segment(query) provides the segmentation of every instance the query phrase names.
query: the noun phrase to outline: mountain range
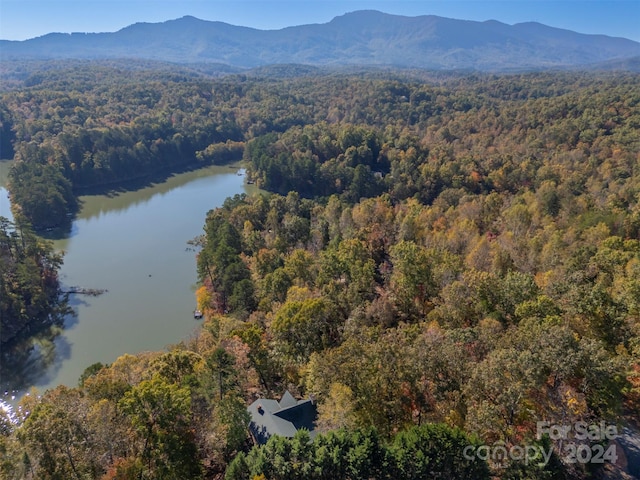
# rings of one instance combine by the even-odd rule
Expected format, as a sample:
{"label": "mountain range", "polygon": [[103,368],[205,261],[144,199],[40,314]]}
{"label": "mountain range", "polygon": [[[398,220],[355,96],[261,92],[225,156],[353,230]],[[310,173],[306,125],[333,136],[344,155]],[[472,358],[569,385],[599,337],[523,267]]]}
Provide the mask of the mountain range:
{"label": "mountain range", "polygon": [[498,71],[561,68],[589,68],[599,65],[637,65],[640,57],[640,43],[628,39],[597,35],[582,34],[533,22],[510,25],[493,20],[482,22],[450,19],[430,15],[411,17],[387,14],[376,11],[358,11],[337,17],[327,23],[296,26],[275,30],[261,30],[212,21],[205,21],[189,16],[160,23],[137,23],[112,33],[53,33],[23,41],[0,41],[0,57],[3,61],[33,59],[90,59],[131,58],[183,63],[219,63],[245,68],[252,68],[275,64],[299,64],[321,66],[337,66],[352,65],[430,69]]}

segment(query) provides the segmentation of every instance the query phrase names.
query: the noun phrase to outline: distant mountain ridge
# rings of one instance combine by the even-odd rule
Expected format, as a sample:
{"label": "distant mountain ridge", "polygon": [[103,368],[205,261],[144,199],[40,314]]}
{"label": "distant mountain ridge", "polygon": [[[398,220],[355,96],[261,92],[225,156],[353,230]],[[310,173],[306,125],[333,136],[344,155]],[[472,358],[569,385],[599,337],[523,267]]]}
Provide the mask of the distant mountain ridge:
{"label": "distant mountain ridge", "polygon": [[113,33],[53,33],[25,41],[0,41],[0,59],[5,60],[30,59],[85,59],[134,58],[183,63],[221,63],[246,68],[289,63],[320,66],[358,65],[432,69],[462,69],[493,71],[579,67],[614,62],[624,66],[627,59],[640,56],[640,43],[628,39],[578,33],[532,22],[509,25],[493,20],[482,22],[449,19],[430,15],[413,17],[386,14],[376,11],[358,11],[337,17],[327,23],[295,26],[277,30],[261,30],[219,22],[202,20],[189,16],[160,23],[137,23]]}

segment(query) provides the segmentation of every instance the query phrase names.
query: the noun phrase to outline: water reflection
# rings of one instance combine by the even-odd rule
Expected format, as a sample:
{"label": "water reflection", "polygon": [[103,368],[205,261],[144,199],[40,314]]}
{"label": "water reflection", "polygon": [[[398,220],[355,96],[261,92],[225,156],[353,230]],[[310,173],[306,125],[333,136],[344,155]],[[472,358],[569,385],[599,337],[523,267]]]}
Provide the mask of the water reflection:
{"label": "water reflection", "polygon": [[71,358],[72,347],[64,336],[60,327],[52,327],[47,330],[3,352],[0,368],[1,387],[3,391],[20,393],[28,390],[31,386],[48,383],[57,373],[65,360]]}
{"label": "water reflection", "polygon": [[240,193],[252,193],[259,191],[252,185],[245,185],[243,173],[238,166],[228,167],[210,167],[169,176],[164,183],[150,183],[137,190],[127,188],[81,196],[82,207],[69,232],[61,239],[55,239],[53,247],[66,253],[59,278],[64,286],[76,285],[86,288],[106,289],[108,293],[95,297],[76,295],[70,296],[71,306],[78,316],[67,318],[63,330],[53,329],[5,354],[0,367],[0,385],[14,405],[33,385],[41,391],[60,385],[75,386],[85,367],[97,362],[111,363],[121,354],[163,349],[166,345],[176,343],[190,335],[199,324],[193,320],[194,288],[197,278],[194,252],[188,250],[187,241],[201,234],[207,211],[223,204],[227,197]]}
{"label": "water reflection", "polygon": [[10,169],[13,162],[12,160],[0,160],[0,187],[4,187],[7,185],[9,176]]}
{"label": "water reflection", "polygon": [[10,207],[10,203],[6,186],[8,181],[9,171],[13,161],[5,160],[0,160],[0,216],[7,218],[11,221],[13,220],[13,216]]}
{"label": "water reflection", "polygon": [[[111,187],[87,190],[80,198],[81,204],[81,210],[77,218],[84,219],[100,218],[104,214],[121,212],[135,206],[141,206],[151,201],[154,197],[162,196],[195,180],[209,177],[215,175],[234,173],[244,178],[244,170],[237,164],[226,166],[212,166],[195,169],[187,169],[180,173],[173,173],[139,181],[128,182],[115,188]],[[247,186],[247,190],[252,190],[251,186]]]}
{"label": "water reflection", "polygon": [[[130,208],[147,204],[156,197],[161,197],[174,190],[182,187],[195,180],[217,175],[233,173],[244,179],[245,171],[238,163],[225,166],[214,166],[195,168],[186,168],[179,172],[166,172],[142,179],[125,182],[116,186],[110,185],[102,187],[94,187],[80,191],[79,204],[79,213],[73,217],[74,222],[62,227],[38,233],[44,238],[51,240],[62,240],[71,238],[78,234],[78,229],[75,220],[84,220],[99,219],[105,215],[127,211]],[[245,188],[248,192],[258,192],[257,187],[248,184]]]}

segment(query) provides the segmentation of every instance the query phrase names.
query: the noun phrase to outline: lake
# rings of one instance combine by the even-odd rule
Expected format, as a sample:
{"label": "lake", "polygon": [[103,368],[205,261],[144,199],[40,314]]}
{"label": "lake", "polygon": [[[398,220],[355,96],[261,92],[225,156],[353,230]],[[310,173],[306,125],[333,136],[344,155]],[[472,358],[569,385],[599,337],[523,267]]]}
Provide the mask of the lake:
{"label": "lake", "polygon": [[[80,196],[82,207],[69,233],[54,242],[56,248],[65,252],[60,278],[63,287],[74,286],[108,290],[100,296],[71,295],[71,304],[77,315],[67,319],[64,331],[52,340],[43,336],[34,341],[34,348],[18,352],[12,364],[2,366],[0,384],[6,400],[11,404],[33,386],[42,391],[59,385],[76,386],[80,376],[86,367],[96,362],[111,363],[121,354],[162,349],[193,334],[201,322],[193,318],[197,277],[195,251],[186,243],[202,233],[206,215],[209,210],[221,206],[226,198],[241,193],[253,194],[258,191],[254,185],[246,185],[243,171],[237,166],[204,168],[174,175],[161,182],[133,190],[110,194]],[[5,187],[9,162],[0,162],[0,215],[9,216],[9,204]]]}

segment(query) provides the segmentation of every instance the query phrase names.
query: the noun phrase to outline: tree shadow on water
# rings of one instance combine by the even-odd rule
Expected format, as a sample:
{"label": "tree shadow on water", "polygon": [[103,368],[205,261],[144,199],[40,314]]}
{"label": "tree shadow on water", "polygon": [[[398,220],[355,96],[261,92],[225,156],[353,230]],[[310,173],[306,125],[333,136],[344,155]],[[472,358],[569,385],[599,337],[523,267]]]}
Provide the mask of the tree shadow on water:
{"label": "tree shadow on water", "polygon": [[36,231],[39,236],[47,240],[53,241],[71,238],[77,234],[77,228],[74,228],[73,221],[75,218],[75,213],[74,216],[69,218],[68,221],[58,227],[45,229],[40,229]]}
{"label": "tree shadow on water", "polygon": [[[16,392],[21,396],[33,386],[49,384],[59,371],[64,361],[71,359],[72,346],[60,327],[52,327],[35,336],[25,340],[10,348],[5,349],[1,354],[0,371],[0,385],[3,391]],[[68,322],[74,322],[73,318],[69,318]]]}
{"label": "tree shadow on water", "polygon": [[156,171],[145,173],[133,178],[117,181],[113,181],[105,183],[77,189],[78,195],[103,195],[112,198],[117,196],[123,193],[136,191],[164,183],[170,178],[180,174],[198,170],[212,165],[208,163],[180,163],[172,166],[165,166]]}

